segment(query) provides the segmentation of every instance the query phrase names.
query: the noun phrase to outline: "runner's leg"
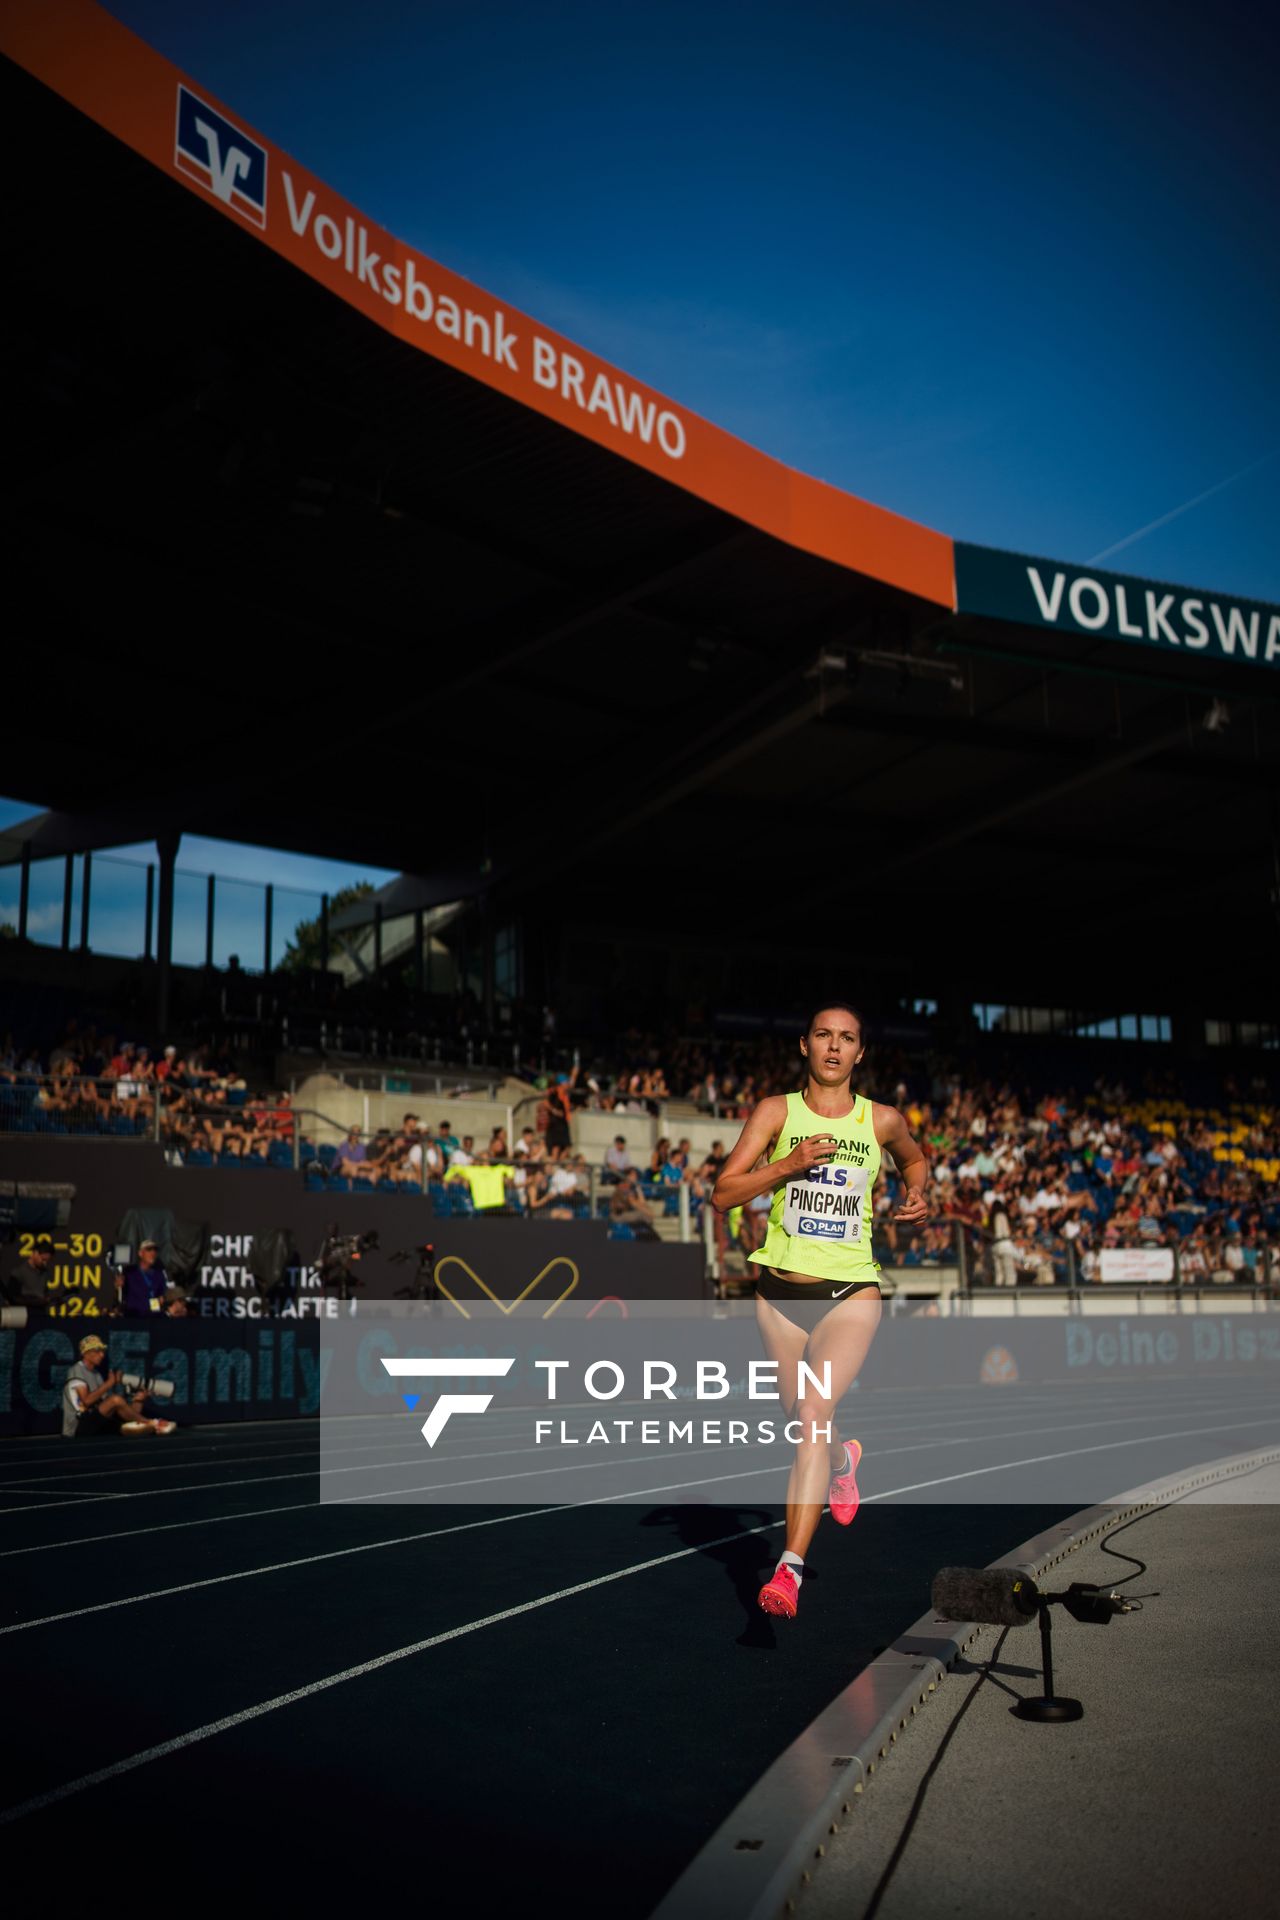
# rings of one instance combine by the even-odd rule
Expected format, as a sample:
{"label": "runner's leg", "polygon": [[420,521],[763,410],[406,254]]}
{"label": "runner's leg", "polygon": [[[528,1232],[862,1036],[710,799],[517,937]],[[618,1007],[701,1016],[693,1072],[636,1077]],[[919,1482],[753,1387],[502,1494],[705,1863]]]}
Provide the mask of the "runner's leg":
{"label": "runner's leg", "polygon": [[[810,1380],[795,1404],[795,1416],[803,1426],[788,1487],[786,1550],[804,1558],[822,1513],[831,1471],[832,1450],[837,1442],[835,1410],[860,1371],[881,1319],[881,1303],[878,1291],[870,1288],[851,1295],[826,1314],[812,1333],[802,1356],[821,1381],[824,1367],[830,1365],[830,1393],[824,1396]],[[830,1444],[821,1430],[830,1425]]]}

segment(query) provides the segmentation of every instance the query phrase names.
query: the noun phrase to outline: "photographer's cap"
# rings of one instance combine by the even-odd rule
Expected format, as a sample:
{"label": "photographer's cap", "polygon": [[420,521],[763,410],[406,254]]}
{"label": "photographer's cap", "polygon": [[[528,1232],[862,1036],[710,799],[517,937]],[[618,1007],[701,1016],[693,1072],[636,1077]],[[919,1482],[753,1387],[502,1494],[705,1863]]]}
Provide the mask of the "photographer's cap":
{"label": "photographer's cap", "polygon": [[147,1239],[140,1242],[139,1251],[149,1248],[159,1251],[158,1243],[153,1239]]}
{"label": "photographer's cap", "polygon": [[88,1335],[80,1341],[78,1350],[82,1356],[91,1351],[106,1351],[106,1342],[98,1335]]}

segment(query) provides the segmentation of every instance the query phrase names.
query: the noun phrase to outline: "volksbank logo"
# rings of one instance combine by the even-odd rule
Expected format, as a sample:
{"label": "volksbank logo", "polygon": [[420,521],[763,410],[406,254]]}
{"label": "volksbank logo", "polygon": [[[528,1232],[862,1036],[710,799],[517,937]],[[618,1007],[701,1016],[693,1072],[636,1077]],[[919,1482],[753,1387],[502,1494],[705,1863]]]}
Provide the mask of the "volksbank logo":
{"label": "volksbank logo", "polygon": [[[460,1358],[431,1359],[425,1358],[391,1358],[383,1356],[382,1364],[389,1374],[398,1378],[434,1379],[451,1378],[480,1379],[506,1376],[514,1364],[514,1357],[472,1360]],[[430,1447],[434,1445],[453,1413],[484,1413],[492,1402],[493,1393],[441,1393],[420,1431]]]}
{"label": "volksbank logo", "polygon": [[266,228],[267,155],[265,149],[186,87],[178,85],[175,166],[260,229]]}

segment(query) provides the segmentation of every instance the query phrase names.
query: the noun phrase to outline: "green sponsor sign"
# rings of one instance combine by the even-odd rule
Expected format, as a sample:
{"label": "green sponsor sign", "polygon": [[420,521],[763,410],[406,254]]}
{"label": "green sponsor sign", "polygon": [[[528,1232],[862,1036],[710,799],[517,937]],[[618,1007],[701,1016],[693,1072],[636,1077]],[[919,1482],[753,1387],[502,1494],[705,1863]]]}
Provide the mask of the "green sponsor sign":
{"label": "green sponsor sign", "polygon": [[1105,637],[1174,652],[1280,668],[1280,606],[997,550],[955,543],[957,610],[1090,637]]}

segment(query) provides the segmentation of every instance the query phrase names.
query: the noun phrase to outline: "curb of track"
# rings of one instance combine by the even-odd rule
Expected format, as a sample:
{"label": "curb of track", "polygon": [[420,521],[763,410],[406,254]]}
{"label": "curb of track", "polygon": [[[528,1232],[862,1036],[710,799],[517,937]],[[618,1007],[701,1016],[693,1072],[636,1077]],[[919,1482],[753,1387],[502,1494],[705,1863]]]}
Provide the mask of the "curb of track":
{"label": "curb of track", "polygon": [[[655,1909],[650,1920],[776,1920],[794,1911],[799,1897],[825,1853],[827,1843],[855,1813],[857,1800],[914,1716],[921,1711],[982,1630],[977,1623],[949,1621],[929,1611],[872,1661],[770,1766],[718,1828]],[[1223,1458],[1149,1483],[1068,1517],[989,1564],[1015,1567],[1039,1577],[1120,1522],[1173,1499],[1280,1460],[1280,1446]]]}

